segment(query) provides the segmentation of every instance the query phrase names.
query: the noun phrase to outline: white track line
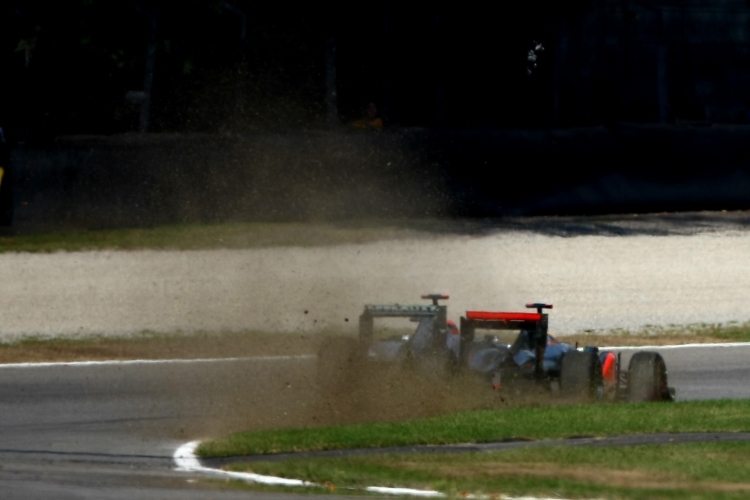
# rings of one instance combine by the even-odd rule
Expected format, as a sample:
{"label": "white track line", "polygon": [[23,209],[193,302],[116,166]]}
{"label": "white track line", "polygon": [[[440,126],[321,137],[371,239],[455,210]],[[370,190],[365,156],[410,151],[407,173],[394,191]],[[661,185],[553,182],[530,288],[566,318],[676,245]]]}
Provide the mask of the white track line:
{"label": "white track line", "polygon": [[175,359],[147,359],[125,360],[80,361],[76,362],[35,362],[13,363],[0,364],[0,369],[6,368],[71,367],[103,366],[114,365],[140,365],[163,364],[182,364],[205,363],[235,362],[238,361],[278,361],[293,360],[312,359],[318,356],[310,354],[308,355],[277,356],[242,357],[224,358]]}
{"label": "white track line", "polygon": [[657,345],[635,346],[623,346],[599,347],[600,350],[633,350],[652,349],[656,350],[671,349],[694,348],[720,348],[743,347],[750,347],[750,342],[735,342],[733,343],[698,343],[674,345]]}
{"label": "white track line", "polygon": [[[147,359],[125,360],[82,361],[74,362],[44,362],[0,363],[0,369],[7,368],[67,367],[105,366],[110,365],[135,365],[170,364],[214,363],[244,361],[279,361],[313,359],[317,357],[314,353],[305,355],[243,357],[219,358],[177,359]],[[599,347],[600,350],[638,350],[649,349],[658,350],[692,348],[717,348],[750,347],[750,342],[737,342],[733,343],[698,343],[674,345],[619,346],[611,346]]]}
{"label": "white track line", "polygon": [[[315,483],[297,479],[292,479],[248,473],[228,471],[202,466],[195,452],[201,441],[193,441],[184,444],[177,449],[173,455],[176,471],[211,474],[254,483],[269,485],[293,487],[307,487],[328,488],[328,485]],[[417,489],[371,486],[358,489],[362,491],[389,495],[408,496],[427,498],[447,498],[447,494],[434,490],[421,490]],[[491,497],[498,500],[562,500],[558,499],[533,497],[510,497],[502,495]],[[470,495],[461,496],[471,500],[486,500],[490,497],[483,495]],[[355,487],[346,489],[357,490]]]}
{"label": "white track line", "polygon": [[[34,362],[12,363],[0,363],[0,369],[7,368],[61,367],[65,366],[74,367],[120,365],[178,364],[231,362],[242,361],[279,361],[313,359],[318,356],[314,354],[303,355],[243,357],[221,358],[175,359],[146,359],[124,360],[81,361],[75,362]],[[732,343],[698,343],[674,345],[617,346],[609,346],[599,347],[600,350],[634,350],[651,349],[655,350],[693,348],[717,348],[750,347],[750,342],[736,342]]]}
{"label": "white track line", "polygon": [[175,470],[189,472],[193,472],[208,473],[261,484],[283,486],[318,486],[317,484],[299,480],[281,478],[250,473],[233,472],[210,468],[202,466],[194,453],[201,441],[192,441],[183,445],[176,450],[173,456],[176,466]]}

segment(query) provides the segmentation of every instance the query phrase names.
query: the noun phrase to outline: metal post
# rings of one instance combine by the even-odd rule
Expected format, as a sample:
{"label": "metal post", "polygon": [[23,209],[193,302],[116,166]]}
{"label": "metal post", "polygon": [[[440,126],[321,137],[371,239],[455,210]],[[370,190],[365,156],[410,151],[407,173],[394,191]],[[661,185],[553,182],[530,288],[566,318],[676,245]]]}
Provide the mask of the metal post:
{"label": "metal post", "polygon": [[657,86],[657,96],[659,119],[660,123],[667,123],[668,102],[667,74],[666,66],[667,48],[664,43],[660,43],[657,47],[657,72],[656,80]]}
{"label": "metal post", "polygon": [[222,1],[220,6],[225,9],[240,17],[241,24],[240,31],[240,40],[243,41],[246,39],[247,29],[247,16],[246,12],[242,9],[231,3],[227,1]]}
{"label": "metal post", "polygon": [[326,119],[328,127],[333,127],[339,124],[337,100],[336,53],[335,39],[332,36],[326,39],[326,45],[325,49],[326,53],[326,96],[325,100],[326,110]]}
{"label": "metal post", "polygon": [[390,98],[389,92],[388,75],[390,63],[389,56],[389,17],[388,2],[383,2],[382,17],[383,15],[383,47],[381,65],[381,100],[379,109],[379,113],[383,120],[388,123],[390,116],[389,102]]}
{"label": "metal post", "polygon": [[150,115],[151,93],[152,92],[156,53],[156,29],[157,21],[155,15],[148,11],[136,5],[136,10],[147,18],[150,23],[150,39],[147,47],[143,91],[139,124],[139,131],[145,134],[148,130]]}
{"label": "metal post", "polygon": [[444,124],[446,118],[445,99],[445,79],[443,66],[444,62],[443,44],[441,38],[442,32],[440,11],[435,13],[434,22],[435,23],[436,53],[435,82],[435,118],[438,125]]}
{"label": "metal post", "polygon": [[244,114],[245,81],[246,77],[245,58],[245,45],[247,34],[247,15],[246,11],[227,1],[221,1],[221,7],[234,14],[240,18],[240,30],[239,37],[242,51],[239,66],[239,78],[235,85],[235,97],[234,118],[233,122],[235,127],[239,127],[241,121]]}

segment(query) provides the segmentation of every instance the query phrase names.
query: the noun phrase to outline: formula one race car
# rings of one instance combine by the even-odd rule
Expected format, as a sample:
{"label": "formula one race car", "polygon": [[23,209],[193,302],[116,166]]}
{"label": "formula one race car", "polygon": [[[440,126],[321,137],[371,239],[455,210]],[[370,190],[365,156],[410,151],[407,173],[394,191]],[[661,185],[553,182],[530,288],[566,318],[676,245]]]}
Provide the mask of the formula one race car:
{"label": "formula one race car", "polygon": [[[455,323],[447,319],[447,307],[438,303],[449,298],[446,294],[428,294],[421,297],[431,300],[432,304],[403,305],[399,304],[376,305],[372,304],[366,305],[359,319],[359,338],[335,337],[326,339],[319,350],[317,377],[318,386],[325,393],[351,392],[360,385],[362,377],[367,377],[376,369],[384,366],[409,367],[425,374],[447,376],[455,370],[458,364],[460,351],[460,335]],[[403,318],[418,324],[413,331],[380,339],[374,338],[374,319]]]}
{"label": "formula one race car", "polygon": [[[323,343],[318,356],[318,385],[326,393],[356,390],[361,376],[371,367],[387,365],[407,368],[423,375],[444,377],[466,372],[486,379],[494,389],[500,391],[507,385],[530,381],[563,395],[593,399],[608,399],[635,401],[672,400],[675,392],[668,387],[666,366],[662,357],[655,352],[638,352],[632,356],[627,371],[621,370],[621,356],[612,352],[601,352],[595,347],[582,348],[558,341],[548,333],[548,315],[543,313],[543,309],[552,309],[552,305],[536,303],[526,305],[537,312],[499,312],[469,311],[461,318],[460,329],[447,318],[447,307],[438,303],[449,298],[445,295],[429,294],[421,297],[432,301],[432,305],[366,305],[360,317],[360,338],[332,338]],[[375,318],[407,318],[419,324],[412,333],[376,340],[373,335]],[[512,344],[503,343],[495,335],[486,335],[480,339],[476,338],[476,330],[507,330],[520,332]]]}
{"label": "formula one race car", "polygon": [[[550,390],[564,395],[594,399],[608,398],[616,400],[639,401],[674,400],[674,389],[668,387],[666,364],[659,353],[640,351],[631,356],[627,371],[621,370],[621,355],[589,346],[580,349],[570,344],[561,342],[548,333],[548,316],[543,310],[552,308],[552,304],[532,303],[527,308],[536,309],[536,313],[526,312],[499,312],[467,311],[466,316],[461,318],[461,345],[462,363],[468,370],[481,374],[491,381],[494,389],[499,390],[505,380],[532,379],[549,386]],[[520,331],[513,344],[509,345],[500,342],[496,336],[488,335],[478,341],[474,333],[478,330],[511,330]]]}

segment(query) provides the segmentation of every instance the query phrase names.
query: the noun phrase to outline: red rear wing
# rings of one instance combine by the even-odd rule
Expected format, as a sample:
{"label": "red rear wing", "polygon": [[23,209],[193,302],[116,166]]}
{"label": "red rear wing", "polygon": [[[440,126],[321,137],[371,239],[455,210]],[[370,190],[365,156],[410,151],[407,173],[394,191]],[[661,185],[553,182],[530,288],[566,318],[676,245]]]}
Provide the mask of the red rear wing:
{"label": "red rear wing", "polygon": [[495,312],[473,311],[467,311],[466,316],[468,320],[502,321],[528,321],[533,322],[541,320],[542,315],[538,313],[528,313],[506,312]]}

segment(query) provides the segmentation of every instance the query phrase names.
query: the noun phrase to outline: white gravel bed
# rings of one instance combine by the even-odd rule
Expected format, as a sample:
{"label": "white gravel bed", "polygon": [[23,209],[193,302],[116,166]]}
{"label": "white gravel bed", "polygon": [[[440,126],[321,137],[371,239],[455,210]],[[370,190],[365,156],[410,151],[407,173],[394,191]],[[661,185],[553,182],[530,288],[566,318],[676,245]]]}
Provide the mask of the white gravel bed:
{"label": "white gravel bed", "polygon": [[355,328],[364,302],[418,303],[419,293],[437,291],[451,294],[449,315],[456,320],[466,309],[520,310],[526,301],[552,301],[551,332],[573,333],[585,330],[638,329],[646,325],[741,322],[750,320],[750,232],[701,233],[689,236],[581,236],[568,238],[509,232],[485,237],[445,237],[319,248],[272,248],[247,250],[92,252],[0,255],[0,340],[22,335],[119,334],[151,330],[159,332],[249,329],[308,332],[331,328]]}

